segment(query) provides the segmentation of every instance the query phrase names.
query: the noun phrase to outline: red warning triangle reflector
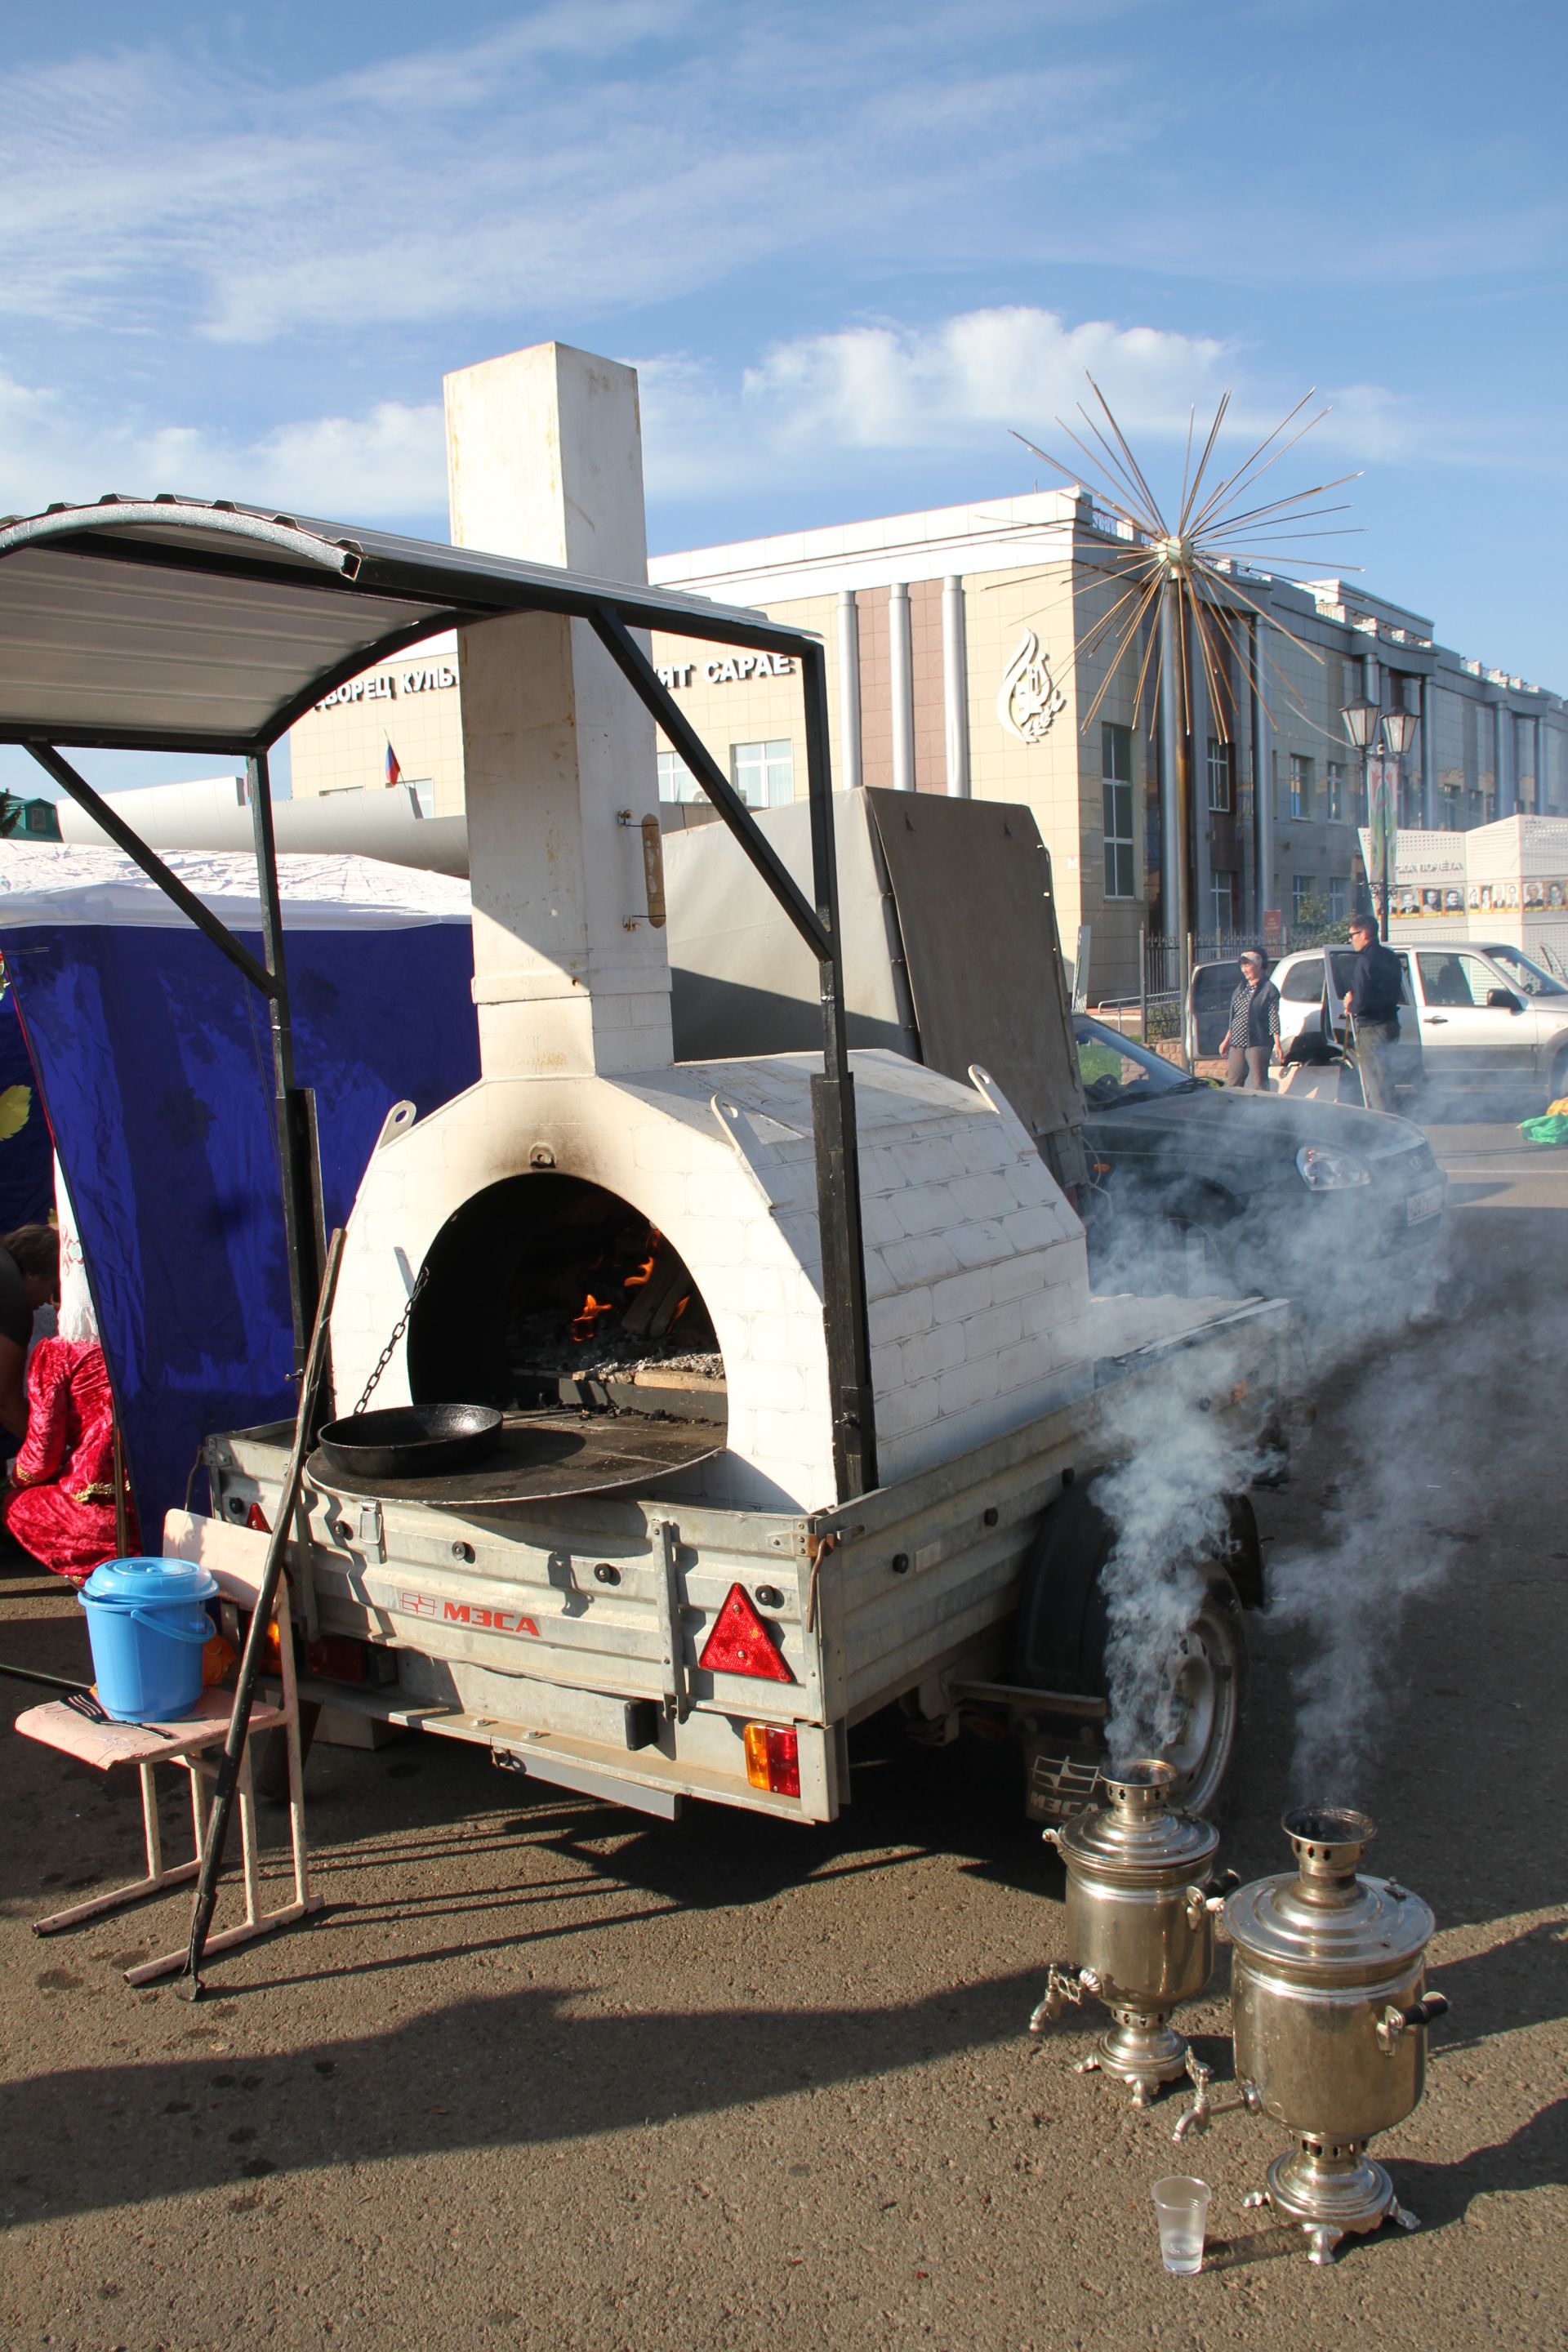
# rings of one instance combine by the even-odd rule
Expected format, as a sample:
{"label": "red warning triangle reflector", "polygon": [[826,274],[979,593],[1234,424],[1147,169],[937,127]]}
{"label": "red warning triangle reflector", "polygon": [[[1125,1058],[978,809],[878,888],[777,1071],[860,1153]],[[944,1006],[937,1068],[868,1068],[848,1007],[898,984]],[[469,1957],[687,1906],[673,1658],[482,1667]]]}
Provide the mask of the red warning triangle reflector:
{"label": "red warning triangle reflector", "polygon": [[715,1621],[698,1662],[700,1669],[748,1676],[785,1684],[795,1680],[742,1585],[734,1583]]}
{"label": "red warning triangle reflector", "polygon": [[268,1520],[258,1503],[252,1503],[247,1517],[246,1525],[251,1530],[268,1533],[271,1532]]}

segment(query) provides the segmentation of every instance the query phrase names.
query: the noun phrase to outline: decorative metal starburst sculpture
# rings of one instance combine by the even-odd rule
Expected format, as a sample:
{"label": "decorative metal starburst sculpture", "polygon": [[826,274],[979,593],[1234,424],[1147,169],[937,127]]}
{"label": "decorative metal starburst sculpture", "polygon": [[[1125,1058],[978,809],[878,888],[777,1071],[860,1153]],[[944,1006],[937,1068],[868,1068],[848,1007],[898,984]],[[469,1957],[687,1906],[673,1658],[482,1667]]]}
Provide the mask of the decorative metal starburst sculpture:
{"label": "decorative metal starburst sculpture", "polygon": [[[1195,409],[1190,412],[1180,499],[1173,522],[1168,520],[1099,384],[1089,376],[1099,419],[1081,402],[1077,409],[1089,441],[1059,417],[1054,421],[1087,464],[1090,495],[1123,534],[1104,554],[1121,590],[1074,648],[1077,662],[1109,648],[1104,675],[1082,718],[1083,729],[1090,729],[1126,656],[1150,621],[1133,700],[1138,709],[1157,652],[1170,669],[1167,688],[1179,688],[1182,733],[1193,733],[1192,648],[1195,646],[1220,736],[1228,742],[1237,699],[1233,678],[1249,674],[1239,635],[1248,613],[1268,623],[1300,652],[1321,665],[1323,656],[1248,594],[1237,567],[1264,569],[1290,577],[1322,560],[1303,551],[1300,541],[1338,537],[1349,527],[1309,528],[1326,516],[1348,511],[1348,502],[1325,504],[1330,493],[1359,477],[1355,473],[1254,504],[1242,504],[1272,467],[1330,413],[1326,406],[1290,431],[1314,395],[1310,390],[1236,468],[1216,479],[1215,452],[1232,394],[1222,394],[1194,468]],[[1070,482],[1086,483],[1084,467],[1065,463],[1016,430],[1013,436]],[[1264,649],[1263,658],[1290,695],[1289,682]]]}

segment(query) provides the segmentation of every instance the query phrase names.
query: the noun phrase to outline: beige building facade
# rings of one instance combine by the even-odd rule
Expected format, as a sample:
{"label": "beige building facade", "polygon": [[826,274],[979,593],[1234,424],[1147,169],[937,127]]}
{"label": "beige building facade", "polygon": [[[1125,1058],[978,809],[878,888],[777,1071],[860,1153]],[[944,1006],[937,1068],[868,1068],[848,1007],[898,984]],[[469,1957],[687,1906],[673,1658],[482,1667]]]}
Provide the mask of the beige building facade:
{"label": "beige building facade", "polygon": [[[1127,531],[1071,488],[651,558],[649,581],[748,606],[820,637],[825,652],[835,782],[1019,802],[1032,809],[1052,856],[1058,922],[1069,955],[1079,926],[1089,927],[1094,993],[1136,991],[1140,937],[1173,930],[1162,899],[1162,760],[1156,665],[1144,630],[1111,661],[1121,630],[1104,624],[1123,593]],[[1363,773],[1339,714],[1352,701],[1411,710],[1421,725],[1397,781],[1404,825],[1465,830],[1505,815],[1568,814],[1568,714],[1562,698],[1438,646],[1431,621],[1335,579],[1303,584],[1240,570],[1215,589],[1208,664],[1195,641],[1187,649],[1182,749],[1164,762],[1184,761],[1189,794],[1187,925],[1201,946],[1248,936],[1276,940],[1343,918],[1362,898]],[[293,730],[296,794],[372,787],[384,781],[387,744],[433,815],[463,806],[456,656],[447,639],[339,690]],[[804,795],[807,778],[801,680],[792,661],[656,635],[651,658],[699,735],[747,802],[761,807]],[[707,814],[701,793],[662,734],[657,740],[660,797],[675,824]]]}
{"label": "beige building facade", "polygon": [[464,808],[463,761],[456,633],[448,632],[340,687],[295,725],[289,735],[292,793],[297,799],[384,788],[389,783],[388,751],[394,752],[402,785],[415,792],[422,815],[461,815]]}

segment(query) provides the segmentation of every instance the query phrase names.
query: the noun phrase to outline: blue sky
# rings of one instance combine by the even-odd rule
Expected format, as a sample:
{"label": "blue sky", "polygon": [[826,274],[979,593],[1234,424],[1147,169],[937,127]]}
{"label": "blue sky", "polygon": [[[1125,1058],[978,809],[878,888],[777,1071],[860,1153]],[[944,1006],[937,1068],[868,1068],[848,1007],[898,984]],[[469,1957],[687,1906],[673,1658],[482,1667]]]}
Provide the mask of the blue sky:
{"label": "blue sky", "polygon": [[[1010,425],[1047,442],[1090,365],[1163,478],[1179,470],[1188,406],[1233,389],[1238,433],[1266,427],[1314,383],[1332,406],[1291,480],[1356,467],[1354,539],[1324,545],[1325,572],[1359,561],[1372,587],[1435,618],[1443,641],[1564,692],[1568,666],[1552,536],[1568,523],[1563,272],[1568,194],[1562,106],[1568,13],[1545,0],[1319,0],[1310,9],[1276,0],[571,0],[571,5],[275,5],[229,8],[79,0],[68,11],[10,11],[0,88],[0,247],[6,258],[0,372],[0,512],[112,488],[221,494],[445,534],[439,380],[446,370],[552,336],[635,362],[642,372],[651,545],[662,551],[1032,488],[1040,467],[1007,437]],[[103,782],[154,781],[179,763],[84,761]],[[30,791],[35,771],[6,757],[0,781]]]}

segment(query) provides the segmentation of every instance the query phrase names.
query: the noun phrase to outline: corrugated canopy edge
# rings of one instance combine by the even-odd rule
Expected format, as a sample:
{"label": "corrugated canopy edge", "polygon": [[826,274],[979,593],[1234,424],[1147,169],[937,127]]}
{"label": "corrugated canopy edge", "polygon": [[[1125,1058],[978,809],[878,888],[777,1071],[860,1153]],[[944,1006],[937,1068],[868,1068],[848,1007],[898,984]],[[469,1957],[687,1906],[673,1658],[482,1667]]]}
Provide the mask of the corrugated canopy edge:
{"label": "corrugated canopy edge", "polygon": [[600,580],[549,565],[217,500],[108,497],[87,505],[54,505],[39,515],[0,521],[0,740],[114,748],[260,752],[337,684],[439,631],[513,612],[549,611],[587,618],[609,606],[625,625],[791,654],[816,641],[808,634],[688,593]]}

